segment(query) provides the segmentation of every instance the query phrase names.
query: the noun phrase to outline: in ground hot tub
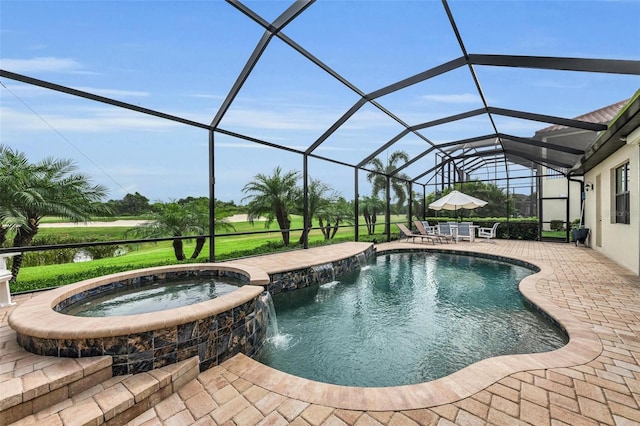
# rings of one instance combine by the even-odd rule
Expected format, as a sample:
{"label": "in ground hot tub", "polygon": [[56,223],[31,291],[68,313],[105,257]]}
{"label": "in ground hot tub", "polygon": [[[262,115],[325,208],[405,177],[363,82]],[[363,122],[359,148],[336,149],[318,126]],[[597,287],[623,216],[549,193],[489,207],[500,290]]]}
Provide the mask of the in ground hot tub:
{"label": "in ground hot tub", "polygon": [[[17,333],[18,342],[24,349],[40,355],[76,358],[107,355],[113,357],[113,375],[138,373],[181,361],[199,354],[201,371],[217,364],[240,352],[252,356],[264,342],[267,325],[266,306],[259,301],[270,279],[263,271],[248,266],[215,264],[188,264],[142,269],[91,279],[43,293],[22,304],[9,316],[9,324]],[[169,278],[173,280],[182,278],[189,279],[207,277],[230,277],[246,284],[209,300],[176,308],[137,314],[100,317],[86,317],[64,314],[63,311],[73,305],[81,304],[90,297],[119,288],[129,288]]]}

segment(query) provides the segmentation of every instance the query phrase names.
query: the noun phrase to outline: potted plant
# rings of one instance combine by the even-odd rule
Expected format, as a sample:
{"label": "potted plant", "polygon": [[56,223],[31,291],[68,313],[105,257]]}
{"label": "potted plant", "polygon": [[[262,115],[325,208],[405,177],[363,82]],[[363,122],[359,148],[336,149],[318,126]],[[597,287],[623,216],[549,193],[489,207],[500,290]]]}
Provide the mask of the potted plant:
{"label": "potted plant", "polygon": [[572,238],[576,246],[578,245],[578,241],[584,245],[589,233],[589,228],[583,227],[579,219],[576,219],[572,224]]}

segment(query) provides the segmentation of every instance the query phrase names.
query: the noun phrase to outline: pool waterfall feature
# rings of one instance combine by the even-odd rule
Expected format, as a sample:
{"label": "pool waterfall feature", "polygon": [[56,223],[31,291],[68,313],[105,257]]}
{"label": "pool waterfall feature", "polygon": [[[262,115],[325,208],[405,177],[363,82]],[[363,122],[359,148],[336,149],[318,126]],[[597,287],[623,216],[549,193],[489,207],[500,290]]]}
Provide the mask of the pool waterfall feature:
{"label": "pool waterfall feature", "polygon": [[[267,336],[269,303],[259,302],[269,293],[293,290],[324,282],[332,274],[340,275],[360,267],[361,261],[355,254],[326,264],[309,266],[291,271],[269,274],[260,269],[241,262],[175,265],[130,271],[87,280],[44,292],[21,304],[9,317],[9,325],[16,331],[18,344],[27,351],[40,355],[75,358],[111,355],[113,375],[136,374],[171,364],[199,355],[201,372],[240,353],[252,357],[262,346]],[[59,312],[64,306],[113,287],[118,283],[129,285],[170,276],[195,275],[200,274],[227,276],[243,280],[247,283],[231,293],[207,301],[165,311],[115,317],[76,317]],[[375,254],[375,248],[371,243],[362,254],[366,260]]]}

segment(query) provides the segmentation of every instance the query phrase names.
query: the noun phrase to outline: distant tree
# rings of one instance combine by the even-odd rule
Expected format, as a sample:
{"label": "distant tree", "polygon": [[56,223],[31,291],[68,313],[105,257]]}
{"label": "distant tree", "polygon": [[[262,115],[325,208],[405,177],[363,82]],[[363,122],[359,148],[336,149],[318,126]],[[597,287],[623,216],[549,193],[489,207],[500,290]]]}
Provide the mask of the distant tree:
{"label": "distant tree", "polygon": [[176,203],[183,205],[196,201],[199,201],[207,204],[208,206],[209,198],[205,196],[198,197],[188,196],[186,198],[182,198],[177,200]]}
{"label": "distant tree", "polygon": [[137,192],[133,194],[126,194],[123,198],[122,202],[124,214],[133,215],[138,215],[148,213],[150,209],[149,203],[149,199]]}
{"label": "distant tree", "polygon": [[[28,246],[38,232],[40,220],[46,216],[60,217],[75,222],[89,221],[94,214],[109,214],[101,200],[106,196],[106,189],[100,185],[91,185],[89,176],[75,172],[77,167],[71,160],[63,159],[46,158],[34,164],[29,163],[22,153],[0,146],[0,167],[2,176],[0,183],[3,194],[1,197],[3,205],[0,209],[0,218],[2,222],[2,238],[6,238],[6,229],[11,226],[15,231],[13,242],[14,247]],[[15,280],[22,264],[22,255],[18,255],[13,258],[12,274]]]}
{"label": "distant tree", "polygon": [[359,200],[359,209],[360,213],[364,217],[367,229],[368,235],[372,235],[375,234],[375,228],[377,219],[377,215],[384,211],[385,206],[385,202],[375,196],[367,197],[365,196]]}
{"label": "distant tree", "polygon": [[215,199],[215,208],[216,216],[221,218],[230,216],[242,213],[246,213],[246,209],[241,206],[237,206],[233,200],[229,201],[224,201]]}
{"label": "distant tree", "polygon": [[473,196],[482,200],[487,201],[487,205],[483,207],[472,210],[462,211],[462,215],[472,215],[478,217],[505,217],[507,214],[507,210],[513,214],[514,213],[513,202],[507,195],[503,189],[493,183],[486,183],[475,180],[457,184],[456,183],[455,188],[460,191]]}
{"label": "distant tree", "polygon": [[149,203],[149,199],[137,192],[134,194],[127,193],[121,200],[109,200],[108,204],[112,211],[117,215],[122,215],[131,216],[147,214],[151,211],[151,207]]}
{"label": "distant tree", "polygon": [[291,171],[284,173],[278,165],[274,170],[271,176],[260,173],[254,176],[254,180],[248,183],[244,186],[243,191],[247,196],[243,198],[243,202],[246,200],[250,201],[247,206],[249,222],[253,223],[254,220],[262,216],[266,217],[265,227],[268,227],[275,219],[279,226],[285,247],[290,244],[290,215],[293,209],[295,209],[298,195],[297,185],[299,178],[299,171]]}

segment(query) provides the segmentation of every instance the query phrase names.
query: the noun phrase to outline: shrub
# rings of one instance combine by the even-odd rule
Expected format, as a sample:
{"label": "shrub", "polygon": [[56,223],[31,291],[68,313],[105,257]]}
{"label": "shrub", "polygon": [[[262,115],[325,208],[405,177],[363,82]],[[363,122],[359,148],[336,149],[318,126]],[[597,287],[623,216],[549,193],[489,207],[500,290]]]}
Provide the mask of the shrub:
{"label": "shrub", "polygon": [[[75,254],[81,249],[69,248],[61,248],[57,249],[24,253],[22,266],[26,267],[41,266],[57,264],[69,263],[73,262]],[[37,246],[83,243],[87,241],[81,239],[67,236],[55,235],[48,235],[44,236],[38,236],[33,240],[32,245]],[[116,256],[116,251],[120,251],[124,248],[116,245],[105,245],[103,246],[88,246],[83,249],[91,255],[93,259],[100,259]],[[106,242],[106,239],[101,240]]]}
{"label": "shrub", "polygon": [[144,265],[136,264],[116,265],[100,266],[70,274],[59,274],[47,279],[39,279],[26,281],[20,280],[10,284],[11,289],[11,293],[23,292],[37,290],[46,289],[74,283],[87,279],[115,273],[155,266],[161,266],[175,264],[175,261],[167,260],[168,261],[156,262]]}
{"label": "shrub", "polygon": [[123,250],[123,246],[113,245],[103,245],[99,246],[92,246],[83,248],[89,253],[90,253],[93,259],[100,259],[112,257],[116,256],[116,252],[119,252]]}
{"label": "shrub", "polygon": [[564,221],[560,220],[551,220],[550,223],[550,229],[553,231],[563,231],[564,229]]}

